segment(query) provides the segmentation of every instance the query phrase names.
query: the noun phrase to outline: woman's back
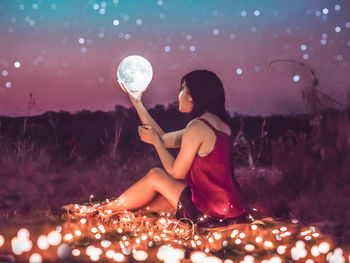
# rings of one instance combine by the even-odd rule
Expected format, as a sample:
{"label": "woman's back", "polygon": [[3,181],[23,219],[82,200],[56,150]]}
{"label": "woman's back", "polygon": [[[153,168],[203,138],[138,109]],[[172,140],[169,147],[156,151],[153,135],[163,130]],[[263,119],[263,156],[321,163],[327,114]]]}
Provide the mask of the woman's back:
{"label": "woman's back", "polygon": [[[204,156],[196,155],[189,172],[186,177],[187,184],[191,186],[192,190],[192,201],[200,211],[210,216],[221,218],[237,217],[245,212],[243,201],[240,191],[240,188],[235,178],[233,173],[231,143],[230,136],[222,130],[217,129],[207,120],[203,118],[195,118],[201,121],[211,129],[215,135],[215,142],[213,147],[210,139],[205,142],[207,146],[213,148]],[[197,152],[200,153],[201,149]]]}

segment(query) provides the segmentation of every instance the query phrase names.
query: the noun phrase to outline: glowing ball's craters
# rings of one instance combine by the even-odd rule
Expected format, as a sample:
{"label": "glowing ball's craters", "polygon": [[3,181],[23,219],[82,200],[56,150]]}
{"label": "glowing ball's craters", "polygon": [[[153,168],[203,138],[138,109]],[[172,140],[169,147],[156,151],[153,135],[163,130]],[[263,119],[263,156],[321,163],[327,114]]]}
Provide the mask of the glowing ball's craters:
{"label": "glowing ball's craters", "polygon": [[122,60],[118,67],[117,74],[117,79],[123,83],[126,89],[130,91],[144,91],[147,87],[152,79],[153,73],[151,64],[144,58],[140,56],[135,55],[129,56]]}

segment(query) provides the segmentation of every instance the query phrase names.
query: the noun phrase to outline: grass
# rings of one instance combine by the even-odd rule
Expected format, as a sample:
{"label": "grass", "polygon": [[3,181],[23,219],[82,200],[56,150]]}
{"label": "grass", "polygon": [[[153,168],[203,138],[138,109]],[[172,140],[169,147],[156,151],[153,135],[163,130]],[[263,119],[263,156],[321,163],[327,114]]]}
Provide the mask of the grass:
{"label": "grass", "polygon": [[[256,164],[249,167],[248,162],[244,165],[236,165],[235,172],[250,210],[257,207],[262,214],[282,220],[298,219],[301,225],[314,225],[333,237],[337,245],[350,244],[350,194],[350,135],[349,111],[324,111],[310,127],[311,133],[291,130],[279,137],[271,139],[260,137],[265,146],[262,152],[270,155],[271,164],[267,166],[260,166],[257,157],[261,152],[261,146],[248,138],[245,143],[250,145],[249,149],[241,145],[235,145],[235,151],[242,153],[241,160],[247,160],[250,153]],[[0,225],[16,222],[34,221],[39,218],[57,219],[62,205],[73,202],[87,202],[93,194],[94,201],[117,196],[146,173],[150,169],[161,164],[154,150],[150,147],[137,148],[129,158],[121,162],[120,151],[114,154],[105,153],[92,161],[87,160],[79,151],[72,149],[66,162],[56,162],[52,151],[60,145],[38,145],[32,140],[19,139],[14,142],[0,134],[0,180],[2,184],[0,191]],[[105,148],[116,150],[115,141],[123,137],[120,133],[117,139],[112,133],[110,142],[105,141]],[[56,136],[55,141],[59,140]]]}

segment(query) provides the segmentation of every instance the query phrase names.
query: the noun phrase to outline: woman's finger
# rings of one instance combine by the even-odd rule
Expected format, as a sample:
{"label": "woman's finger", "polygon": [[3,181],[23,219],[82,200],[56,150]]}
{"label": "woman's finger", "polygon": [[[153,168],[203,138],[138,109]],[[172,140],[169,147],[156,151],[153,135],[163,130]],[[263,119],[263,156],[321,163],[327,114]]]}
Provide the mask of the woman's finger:
{"label": "woman's finger", "polygon": [[118,80],[118,83],[121,88],[122,88],[125,93],[128,93],[124,85],[121,81]]}

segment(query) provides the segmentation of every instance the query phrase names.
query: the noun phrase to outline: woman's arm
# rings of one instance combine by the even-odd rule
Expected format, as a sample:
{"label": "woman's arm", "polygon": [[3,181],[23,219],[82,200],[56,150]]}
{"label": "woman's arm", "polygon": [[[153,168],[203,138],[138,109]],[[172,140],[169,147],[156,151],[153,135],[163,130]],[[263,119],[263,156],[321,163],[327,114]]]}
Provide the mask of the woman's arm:
{"label": "woman's arm", "polygon": [[162,142],[161,138],[157,137],[153,144],[165,169],[173,178],[177,179],[181,179],[185,177],[189,170],[195,157],[202,142],[202,129],[198,124],[198,120],[192,120],[187,126],[183,134],[183,138],[181,144],[180,151],[176,159],[166,150]]}
{"label": "woman's arm", "polygon": [[122,82],[118,81],[118,83],[123,90],[129,95],[129,98],[136,110],[143,125],[149,125],[153,127],[156,131],[161,139],[162,144],[166,148],[179,148],[181,144],[183,134],[185,129],[168,133],[165,133],[148,112],[146,108],[144,106],[141,100],[142,94],[142,92],[135,92],[133,93],[127,90]]}
{"label": "woman's arm", "polygon": [[138,101],[132,100],[131,101],[135,108],[139,116],[142,123],[142,124],[146,124],[150,125],[155,128],[160,137],[161,137],[165,134],[164,132],[151,116],[148,112],[146,108],[144,106],[141,100]]}
{"label": "woman's arm", "polygon": [[183,130],[180,130],[168,133],[164,133],[162,137],[161,135],[161,139],[163,140],[163,144],[165,148],[179,148],[181,145],[183,134],[185,130],[186,129],[181,129]]}
{"label": "woman's arm", "polygon": [[124,92],[128,94],[130,100],[134,106],[136,110],[143,125],[147,124],[153,127],[159,135],[161,138],[164,134],[164,132],[160,127],[154,120],[148,112],[146,108],[144,106],[141,100],[142,95],[143,91],[129,91],[129,90],[125,88],[124,83],[118,80],[117,82]]}

